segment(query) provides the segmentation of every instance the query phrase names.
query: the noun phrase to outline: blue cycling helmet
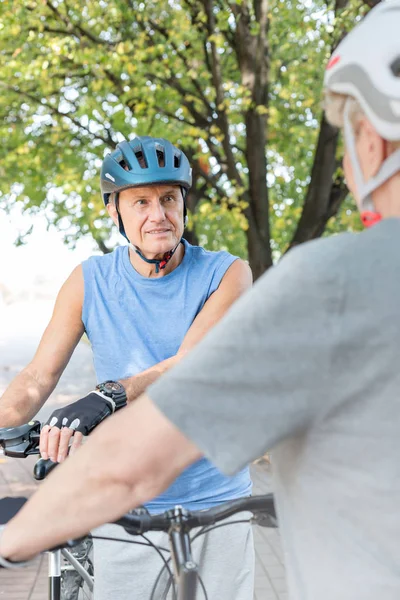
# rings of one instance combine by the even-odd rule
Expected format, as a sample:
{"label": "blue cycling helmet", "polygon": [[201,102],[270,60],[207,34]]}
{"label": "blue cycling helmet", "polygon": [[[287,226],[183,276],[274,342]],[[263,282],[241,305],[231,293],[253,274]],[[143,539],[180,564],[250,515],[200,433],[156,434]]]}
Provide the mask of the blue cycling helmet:
{"label": "blue cycling helmet", "polygon": [[166,140],[162,138],[153,138],[149,136],[141,136],[129,141],[124,141],[118,144],[116,149],[105,157],[101,171],[101,189],[105,206],[109,202],[110,194],[134,187],[166,183],[170,183],[181,186],[187,192],[192,184],[191,167],[185,154]]}

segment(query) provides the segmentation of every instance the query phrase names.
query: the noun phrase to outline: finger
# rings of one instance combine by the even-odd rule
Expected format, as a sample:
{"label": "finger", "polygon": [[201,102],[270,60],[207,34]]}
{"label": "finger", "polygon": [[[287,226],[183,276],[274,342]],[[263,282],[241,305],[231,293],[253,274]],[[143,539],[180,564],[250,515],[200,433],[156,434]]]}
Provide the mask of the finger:
{"label": "finger", "polygon": [[61,431],[58,427],[52,427],[49,433],[48,438],[48,453],[49,457],[53,462],[57,462],[59,443]]}
{"label": "finger", "polygon": [[42,429],[40,435],[39,449],[40,451],[41,457],[46,460],[48,459],[48,438],[50,430],[51,429],[49,425],[45,425]]}
{"label": "finger", "polygon": [[63,462],[68,455],[68,451],[69,443],[71,438],[74,434],[74,430],[64,426],[61,430],[58,451],[57,462]]}
{"label": "finger", "polygon": [[75,432],[75,433],[73,437],[72,444],[70,448],[69,454],[71,455],[82,445],[83,439],[83,434],[80,432]]}

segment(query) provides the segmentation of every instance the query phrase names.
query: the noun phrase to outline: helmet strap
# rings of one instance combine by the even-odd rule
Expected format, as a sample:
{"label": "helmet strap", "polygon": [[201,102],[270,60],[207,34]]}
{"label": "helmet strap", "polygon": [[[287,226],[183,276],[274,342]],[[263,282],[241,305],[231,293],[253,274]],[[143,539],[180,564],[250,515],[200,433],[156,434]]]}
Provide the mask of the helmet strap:
{"label": "helmet strap", "polygon": [[115,194],[115,205],[118,217],[118,226],[120,234],[130,243],[130,241],[127,236],[125,230],[119,209],[119,194],[117,191]]}
{"label": "helmet strap", "polygon": [[350,104],[347,100],[344,110],[344,133],[346,145],[350,156],[355,181],[360,203],[360,215],[364,226],[369,227],[380,221],[382,217],[375,209],[372,197],[372,193],[382,185],[394,175],[400,171],[400,149],[398,149],[387,158],[382,164],[377,174],[366,182],[362,172],[356,148],[355,134],[350,119]]}
{"label": "helmet strap", "polygon": [[184,227],[186,227],[188,223],[187,207],[186,202],[186,198],[188,194],[188,190],[182,186],[181,187],[181,191],[183,199],[184,205],[184,211],[183,215],[184,219]]}
{"label": "helmet strap", "polygon": [[155,264],[156,266],[155,273],[158,274],[160,270],[163,270],[171,259],[178,247],[180,243],[183,243],[181,239],[176,246],[171,250],[165,253],[162,259],[147,259],[142,253],[139,248],[130,243],[130,247],[139,255],[142,260],[149,264]]}

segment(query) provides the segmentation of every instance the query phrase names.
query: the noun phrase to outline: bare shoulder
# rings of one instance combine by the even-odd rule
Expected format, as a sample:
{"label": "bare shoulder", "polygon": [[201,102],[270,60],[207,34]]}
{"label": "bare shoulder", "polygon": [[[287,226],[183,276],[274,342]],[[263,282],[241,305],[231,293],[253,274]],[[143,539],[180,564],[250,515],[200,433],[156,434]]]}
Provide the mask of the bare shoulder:
{"label": "bare shoulder", "polygon": [[70,326],[76,329],[81,329],[83,326],[81,321],[84,296],[84,282],[82,266],[78,265],[72,272],[66,280],[60,289],[57,296],[50,324],[56,325],[58,329],[61,325],[64,329],[64,322],[67,327]]}
{"label": "bare shoulder", "polygon": [[221,281],[220,288],[235,288],[239,293],[243,292],[251,287],[253,282],[253,278],[251,269],[247,262],[241,259],[236,259],[227,270]]}
{"label": "bare shoulder", "polygon": [[84,284],[82,267],[78,265],[64,283],[59,291],[50,321],[43,335],[36,353],[29,367],[30,371],[37,376],[38,372],[43,380],[48,380],[55,384],[68,362],[84,331],[84,326],[82,320],[82,310],[84,291]]}
{"label": "bare shoulder", "polygon": [[58,294],[56,302],[56,308],[67,304],[71,307],[82,309],[84,294],[84,282],[82,265],[78,265],[71,273],[62,286]]}

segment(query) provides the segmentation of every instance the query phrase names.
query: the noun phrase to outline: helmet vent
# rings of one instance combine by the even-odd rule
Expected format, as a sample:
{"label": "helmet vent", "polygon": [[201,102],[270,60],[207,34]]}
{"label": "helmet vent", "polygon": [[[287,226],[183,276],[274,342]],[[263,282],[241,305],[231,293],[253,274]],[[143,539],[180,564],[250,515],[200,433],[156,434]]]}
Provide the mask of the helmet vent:
{"label": "helmet vent", "polygon": [[129,170],[128,166],[125,160],[123,159],[122,158],[119,162],[119,164],[123,169],[128,170]]}
{"label": "helmet vent", "polygon": [[400,77],[400,56],[399,56],[392,62],[390,66],[392,72],[395,77]]}
{"label": "helmet vent", "polygon": [[149,167],[148,166],[145,155],[142,151],[143,150],[136,150],[135,153],[135,155],[141,168],[145,169]]}
{"label": "helmet vent", "polygon": [[175,168],[179,168],[180,166],[180,155],[174,154],[174,166]]}
{"label": "helmet vent", "polygon": [[165,161],[164,148],[163,148],[160,146],[158,146],[156,150],[156,154],[159,168],[160,167],[165,167]]}

